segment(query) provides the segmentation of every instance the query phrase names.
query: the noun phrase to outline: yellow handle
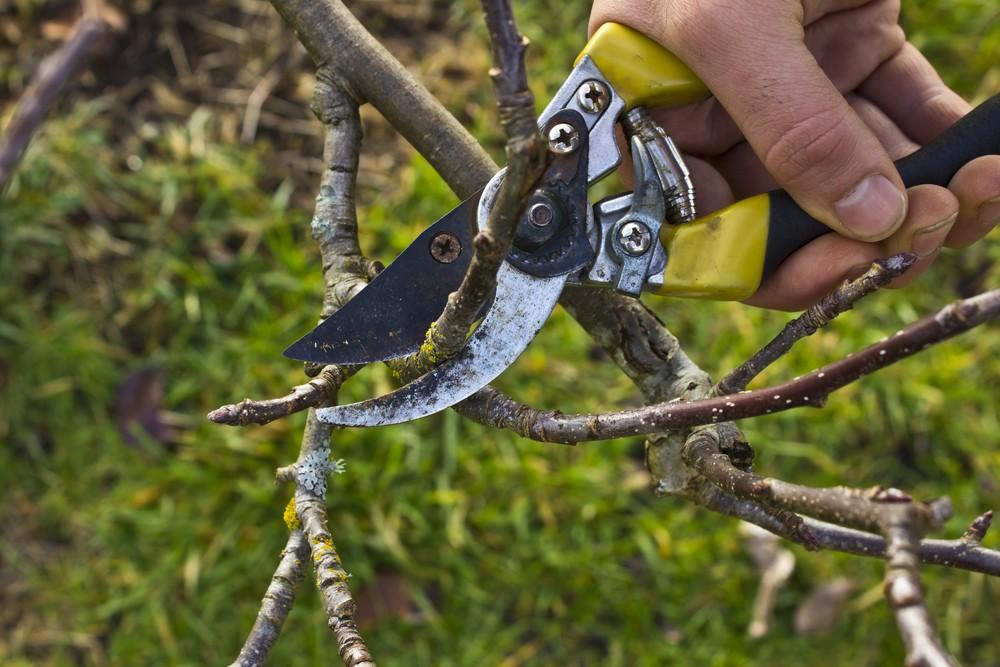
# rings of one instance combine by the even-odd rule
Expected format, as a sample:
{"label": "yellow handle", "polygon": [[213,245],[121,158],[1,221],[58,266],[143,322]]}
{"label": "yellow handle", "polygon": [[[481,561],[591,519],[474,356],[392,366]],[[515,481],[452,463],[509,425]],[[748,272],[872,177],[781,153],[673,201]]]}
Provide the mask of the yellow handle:
{"label": "yellow handle", "polygon": [[[660,239],[668,254],[663,286],[657,290],[659,294],[718,300],[742,300],[752,295],[759,286],[763,276],[767,248],[771,207],[769,196],[765,194],[744,200],[687,224],[661,226]],[[606,23],[597,30],[578,57],[590,56],[629,108],[637,106],[679,106],[706,98],[711,92],[686,65],[654,41],[634,29],[615,23]]]}
{"label": "yellow handle", "polygon": [[662,225],[660,235],[661,242],[667,251],[668,261],[662,288],[657,290],[658,294],[717,300],[741,300],[749,297],[757,290],[762,279],[768,239],[771,208],[769,194],[762,194],[742,201],[683,225]]}
{"label": "yellow handle", "polygon": [[636,30],[617,23],[606,23],[597,30],[578,57],[577,62],[585,56],[590,56],[598,67],[625,102],[628,108],[639,106],[678,106],[703,99],[710,94],[707,88],[686,65],[654,41]]}

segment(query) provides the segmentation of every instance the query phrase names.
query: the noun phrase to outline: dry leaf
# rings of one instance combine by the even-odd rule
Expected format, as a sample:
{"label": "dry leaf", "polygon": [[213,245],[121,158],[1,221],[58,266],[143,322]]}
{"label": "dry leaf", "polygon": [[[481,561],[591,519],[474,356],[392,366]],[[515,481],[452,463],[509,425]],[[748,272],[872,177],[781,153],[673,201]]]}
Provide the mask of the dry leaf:
{"label": "dry leaf", "polygon": [[169,444],[173,439],[174,433],[164,418],[161,408],[163,397],[163,383],[161,370],[156,367],[147,367],[138,370],[127,376],[119,386],[116,398],[114,415],[120,435],[127,444],[136,445],[142,429],[149,437],[162,444]]}

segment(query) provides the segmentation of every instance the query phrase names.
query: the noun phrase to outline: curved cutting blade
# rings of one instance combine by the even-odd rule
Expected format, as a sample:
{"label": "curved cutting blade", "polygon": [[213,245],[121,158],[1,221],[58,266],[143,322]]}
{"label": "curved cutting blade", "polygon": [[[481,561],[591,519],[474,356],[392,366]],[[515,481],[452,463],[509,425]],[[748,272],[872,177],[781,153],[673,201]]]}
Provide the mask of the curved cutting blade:
{"label": "curved cutting blade", "polygon": [[544,278],[530,276],[504,262],[498,274],[496,296],[492,307],[479,326],[456,356],[409,384],[384,396],[353,404],[320,409],[316,413],[321,422],[343,426],[372,426],[402,423],[438,412],[470,396],[496,378],[516,360],[542,327],[556,304],[567,280],[567,276]]}
{"label": "curved cutting blade", "polygon": [[[362,364],[407,356],[419,350],[429,326],[443,311],[449,295],[459,287],[473,255],[472,239],[475,233],[477,208],[481,190],[462,203],[421,234],[378,276],[342,308],[284,351],[288,358],[327,364]],[[437,247],[438,260],[432,255],[431,245],[439,236],[445,245]]]}

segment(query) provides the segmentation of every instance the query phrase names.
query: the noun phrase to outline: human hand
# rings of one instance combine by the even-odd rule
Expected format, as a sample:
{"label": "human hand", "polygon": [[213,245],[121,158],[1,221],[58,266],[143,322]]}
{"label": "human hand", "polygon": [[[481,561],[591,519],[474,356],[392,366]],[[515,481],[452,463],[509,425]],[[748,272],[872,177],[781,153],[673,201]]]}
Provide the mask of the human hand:
{"label": "human hand", "polygon": [[626,24],[657,40],[692,68],[716,96],[685,108],[654,110],[653,115],[684,153],[695,180],[699,211],[705,214],[740,199],[783,186],[804,210],[839,233],[822,236],[789,257],[747,302],[760,306],[790,310],[807,307],[845,278],[880,257],[910,251],[922,258],[894,287],[911,282],[932,263],[943,246],[965,247],[988,233],[1000,220],[1000,155],[981,157],[965,165],[946,188],[927,184],[905,190],[892,162],[920,148],[972,109],[943,83],[933,68],[907,40],[898,22],[898,0],[594,0],[590,30],[610,21]]}

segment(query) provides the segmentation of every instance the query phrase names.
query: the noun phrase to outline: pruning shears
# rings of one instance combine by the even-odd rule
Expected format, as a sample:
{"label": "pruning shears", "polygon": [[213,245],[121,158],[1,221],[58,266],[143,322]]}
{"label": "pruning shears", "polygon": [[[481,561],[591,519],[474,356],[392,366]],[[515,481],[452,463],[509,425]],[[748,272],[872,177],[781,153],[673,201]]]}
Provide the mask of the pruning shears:
{"label": "pruning shears", "polygon": [[[485,305],[480,324],[455,356],[395,392],[366,401],[318,410],[319,420],[338,425],[370,426],[405,422],[438,412],[474,394],[513,364],[544,324],[568,282],[604,286],[635,297],[646,291],[661,295],[737,301],[748,297],[791,253],[831,230],[810,216],[782,189],[755,196],[698,218],[691,176],[672,140],[650,117],[647,107],[685,105],[710,96],[709,90],[685,64],[639,31],[609,22],[596,32],[580,54],[571,73],[537,120],[553,158],[527,203],[511,249],[501,267],[493,300]],[[472,258],[475,231],[485,226],[504,175],[502,169],[486,186],[422,233],[398,258],[351,301],[284,352],[290,358],[321,363],[360,364],[405,357],[418,351],[432,322],[441,314],[450,293],[457,289]],[[978,156],[1000,153],[1000,94],[984,103],[930,144],[895,164],[907,186],[930,184],[946,185],[961,167]],[[619,166],[622,158],[614,134],[619,122],[629,142],[636,190],[589,204],[587,189]]]}

